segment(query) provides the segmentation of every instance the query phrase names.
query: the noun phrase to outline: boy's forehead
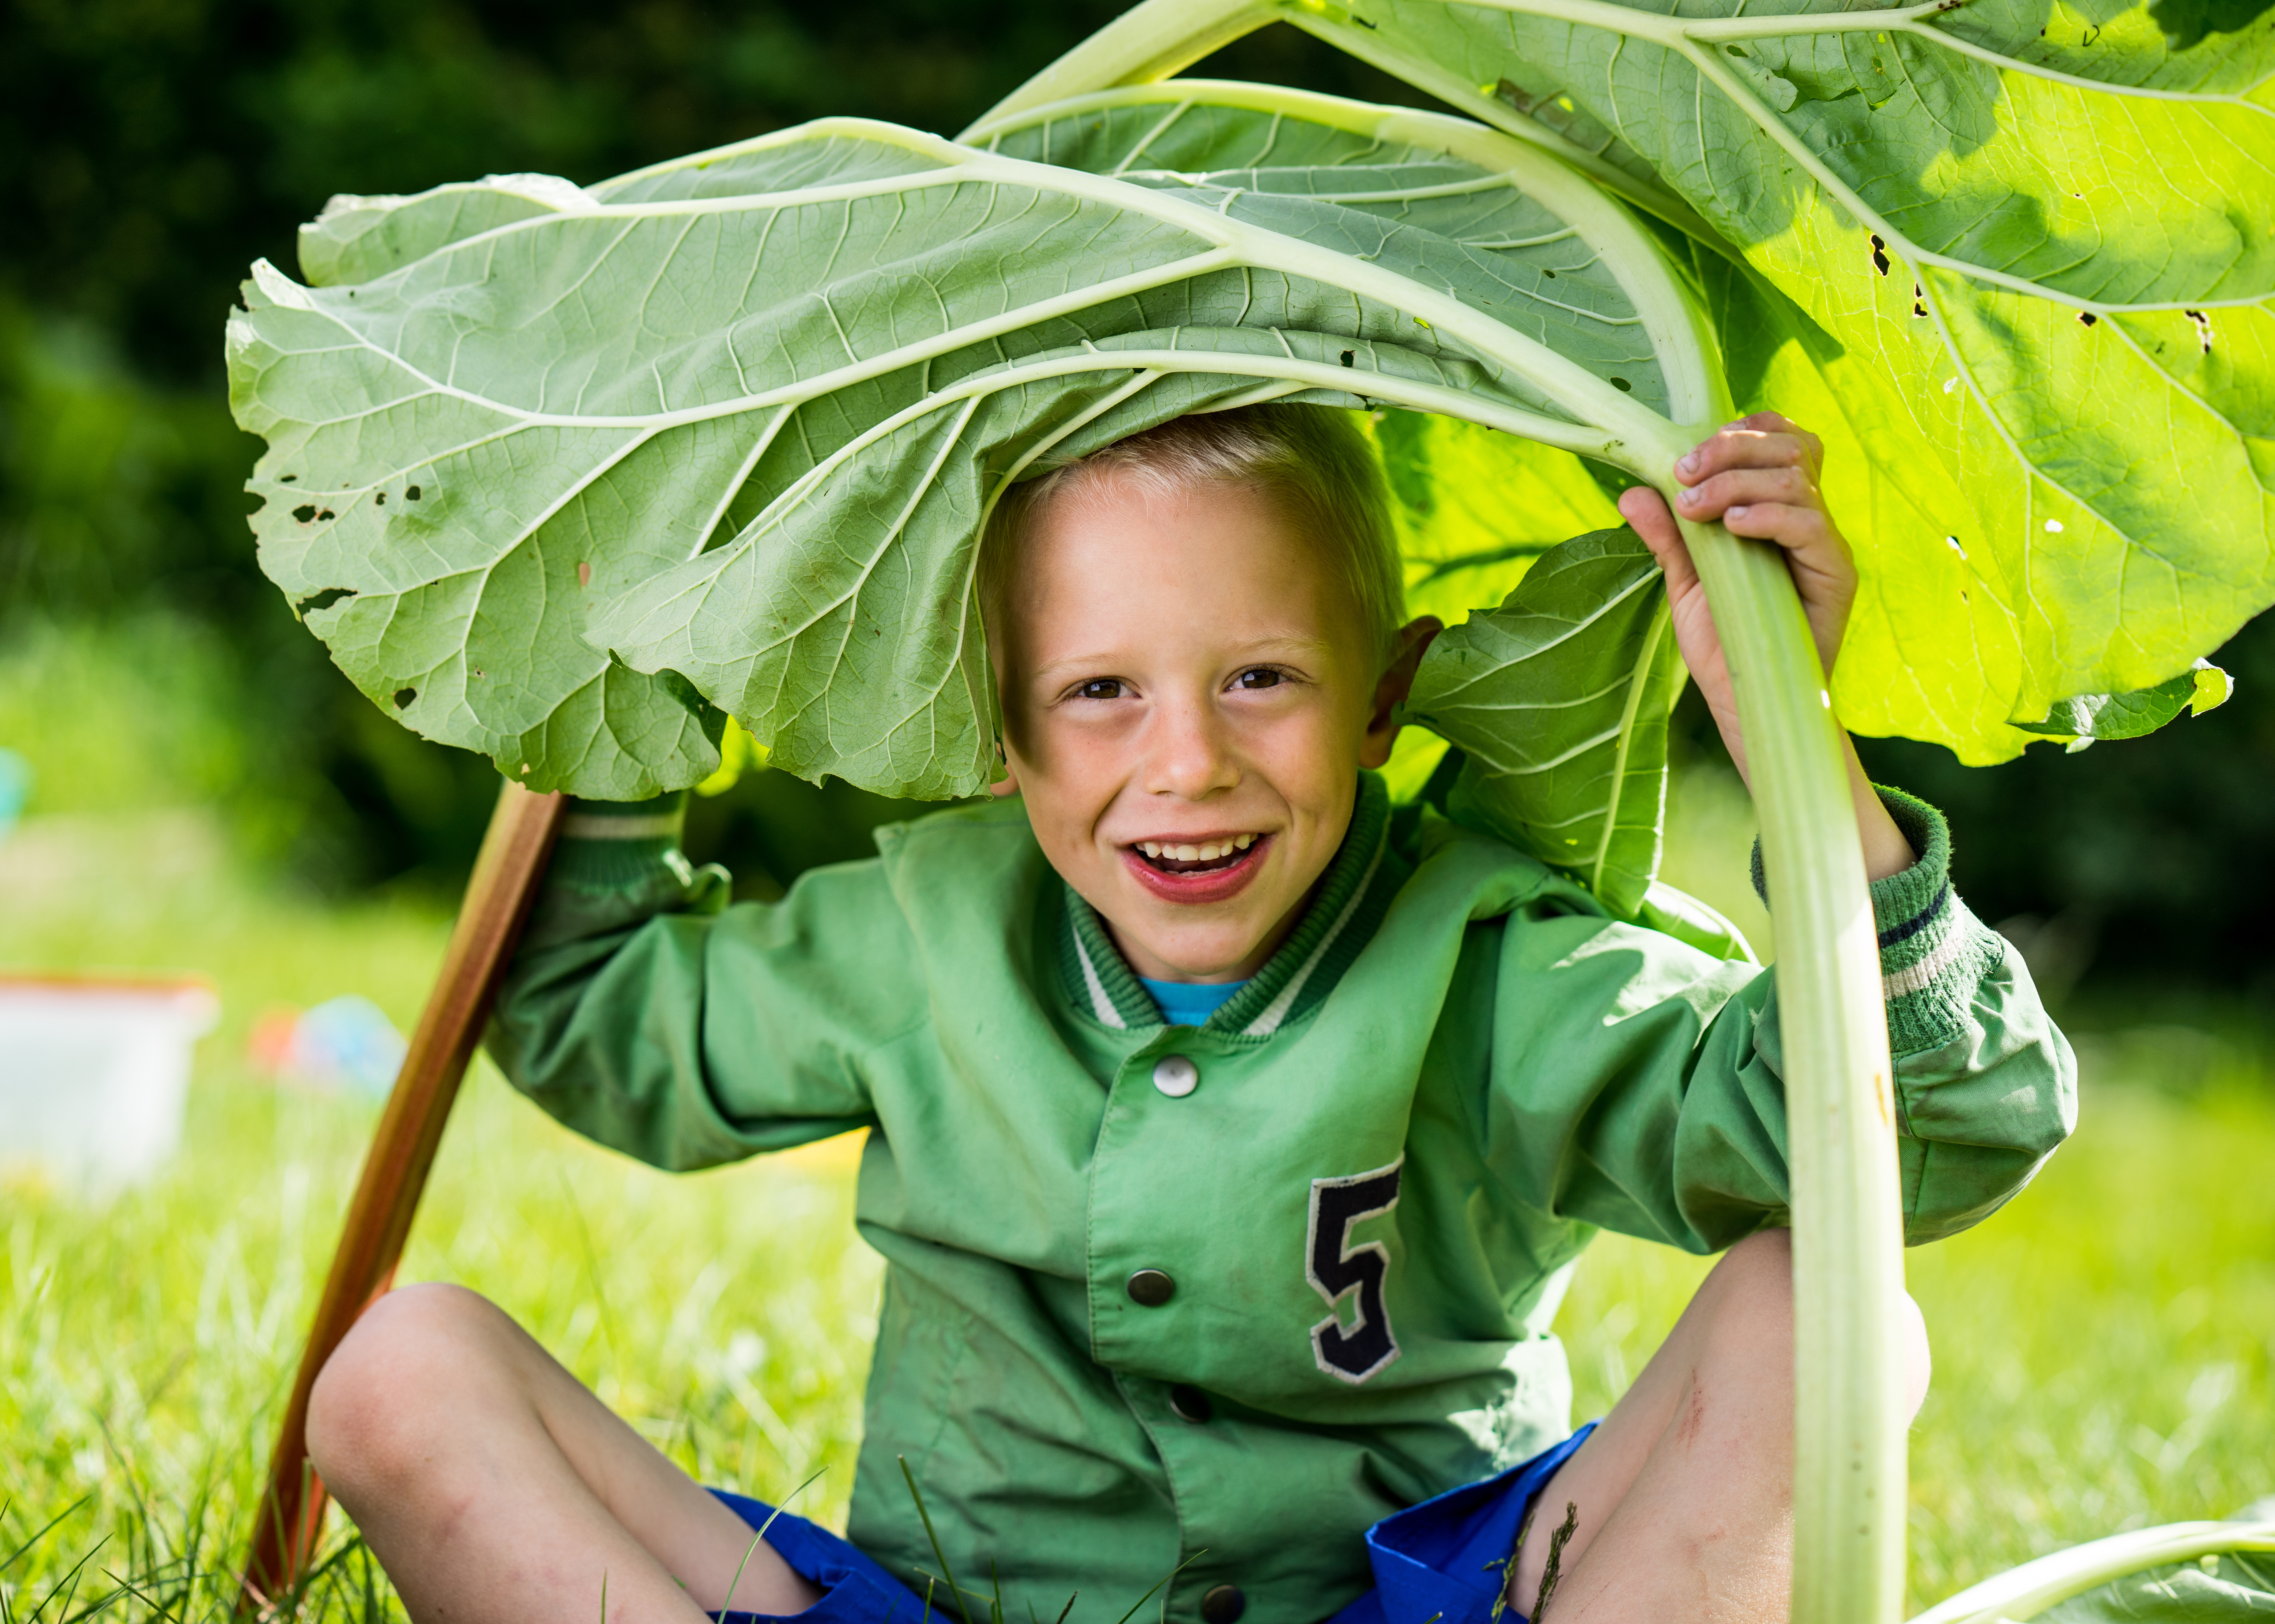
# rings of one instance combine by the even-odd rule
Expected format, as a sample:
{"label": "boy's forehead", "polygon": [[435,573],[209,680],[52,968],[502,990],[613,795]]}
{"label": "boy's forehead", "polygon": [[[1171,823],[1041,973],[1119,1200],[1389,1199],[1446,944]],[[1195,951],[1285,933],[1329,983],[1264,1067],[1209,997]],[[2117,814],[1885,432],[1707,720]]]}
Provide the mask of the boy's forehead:
{"label": "boy's forehead", "polygon": [[1109,472],[1064,490],[1037,515],[1023,552],[1021,584],[1050,601],[1109,602],[1130,596],[1183,598],[1194,608],[1312,608],[1339,579],[1332,547],[1311,534],[1277,492],[1217,480],[1161,487]]}
{"label": "boy's forehead", "polygon": [[1167,488],[1107,473],[1066,488],[1032,518],[1012,596],[1036,633],[1066,633],[1166,614],[1175,617],[1161,628],[1195,621],[1252,627],[1256,635],[1319,645],[1336,638],[1346,601],[1329,545],[1308,534],[1274,492],[1221,480]]}

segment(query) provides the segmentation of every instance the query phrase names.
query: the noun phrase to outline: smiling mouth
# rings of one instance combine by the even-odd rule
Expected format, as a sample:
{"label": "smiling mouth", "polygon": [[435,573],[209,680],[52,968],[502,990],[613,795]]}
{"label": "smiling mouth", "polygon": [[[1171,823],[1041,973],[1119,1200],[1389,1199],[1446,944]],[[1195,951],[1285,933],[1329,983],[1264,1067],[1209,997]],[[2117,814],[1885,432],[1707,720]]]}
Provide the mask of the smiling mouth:
{"label": "smiling mouth", "polygon": [[1138,842],[1130,849],[1148,867],[1165,874],[1198,874],[1224,872],[1240,865],[1261,837],[1252,834],[1244,834],[1198,842]]}

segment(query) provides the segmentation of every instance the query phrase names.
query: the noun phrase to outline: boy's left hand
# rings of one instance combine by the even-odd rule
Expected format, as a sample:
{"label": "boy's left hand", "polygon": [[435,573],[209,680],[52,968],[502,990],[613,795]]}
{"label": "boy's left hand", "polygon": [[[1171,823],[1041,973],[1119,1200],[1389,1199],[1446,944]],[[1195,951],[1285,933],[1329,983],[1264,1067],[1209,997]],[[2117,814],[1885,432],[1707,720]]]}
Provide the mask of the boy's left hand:
{"label": "boy's left hand", "polygon": [[[1763,412],[1725,427],[1676,463],[1682,517],[1703,524],[1720,519],[1733,534],[1770,541],[1784,549],[1829,682],[1856,592],[1857,576],[1849,548],[1825,508],[1819,485],[1824,451],[1819,439],[1776,412]],[[1681,532],[1659,491],[1639,486],[1621,494],[1619,510],[1651,548],[1666,575],[1674,627],[1686,663],[1712,709],[1742,773],[1745,764],[1727,668],[1704,593]]]}
{"label": "boy's left hand", "polygon": [[[1683,518],[1704,524],[1719,519],[1732,534],[1769,541],[1784,549],[1829,684],[1857,590],[1857,572],[1848,544],[1826,509],[1820,487],[1824,448],[1818,437],[1774,412],[1762,412],[1726,426],[1677,462],[1678,502]],[[1666,576],[1673,623],[1681,652],[1711,709],[1741,776],[1748,774],[1743,739],[1721,643],[1687,546],[1664,498],[1649,486],[1622,493],[1619,510],[1650,548]],[[1843,739],[1869,871],[1876,880],[1908,867],[1915,856],[1871,789],[1844,731]]]}

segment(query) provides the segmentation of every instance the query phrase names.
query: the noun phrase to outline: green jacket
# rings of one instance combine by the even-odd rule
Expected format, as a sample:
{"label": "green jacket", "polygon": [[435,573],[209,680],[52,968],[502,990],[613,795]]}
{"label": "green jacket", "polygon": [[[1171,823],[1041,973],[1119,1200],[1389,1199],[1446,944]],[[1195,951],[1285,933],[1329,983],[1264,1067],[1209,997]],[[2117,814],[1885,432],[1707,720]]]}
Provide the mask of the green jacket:
{"label": "green jacket", "polygon": [[[806,873],[780,903],[726,906],[723,872],[690,870],[656,807],[576,807],[500,1003],[491,1048],[512,1082],[565,1124],[663,1168],[698,1168],[865,1126],[858,1222],[888,1265],[849,1537],[903,1577],[935,1564],[894,1457],[905,1454],[963,1582],[999,1572],[1010,1616],[1054,1616],[1072,1590],[1119,1611],[1183,1561],[1165,1616],[1190,1620],[1210,1588],[1236,1583],[1263,1624],[1323,1620],[1369,1584],[1361,1531],[1392,1511],[1531,1455],[1569,1431],[1570,1377],[1551,1324],[1573,1262],[1601,1227],[1705,1253],[1784,1218],[1785,1114],[1772,974],[1609,918],[1590,894],[1524,856],[1411,808],[1394,813],[1367,774],[1347,841],[1299,927],[1258,976],[1201,1028],[1168,1028],[1093,915],[1047,865],[1017,803],[951,811],[879,831],[880,858]],[[1943,820],[1916,800],[1888,795],[1921,862],[1875,888],[1896,1054],[1907,1230],[1924,1242],[1976,1223],[2019,1189],[2075,1122],[2074,1064],[2015,955],[1949,892]]]}

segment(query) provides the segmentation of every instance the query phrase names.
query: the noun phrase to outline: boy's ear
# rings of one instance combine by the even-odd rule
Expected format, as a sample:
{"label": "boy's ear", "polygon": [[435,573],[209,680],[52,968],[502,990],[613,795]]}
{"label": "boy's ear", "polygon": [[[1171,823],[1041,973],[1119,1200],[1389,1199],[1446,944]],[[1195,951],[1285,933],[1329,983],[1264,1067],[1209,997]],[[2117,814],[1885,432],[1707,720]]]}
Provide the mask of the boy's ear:
{"label": "boy's ear", "polygon": [[1370,769],[1380,768],[1388,759],[1398,732],[1397,711],[1410,693],[1421,661],[1436,636],[1445,629],[1442,621],[1434,616],[1425,616],[1408,623],[1397,634],[1396,653],[1378,683],[1361,747],[1360,765]]}

